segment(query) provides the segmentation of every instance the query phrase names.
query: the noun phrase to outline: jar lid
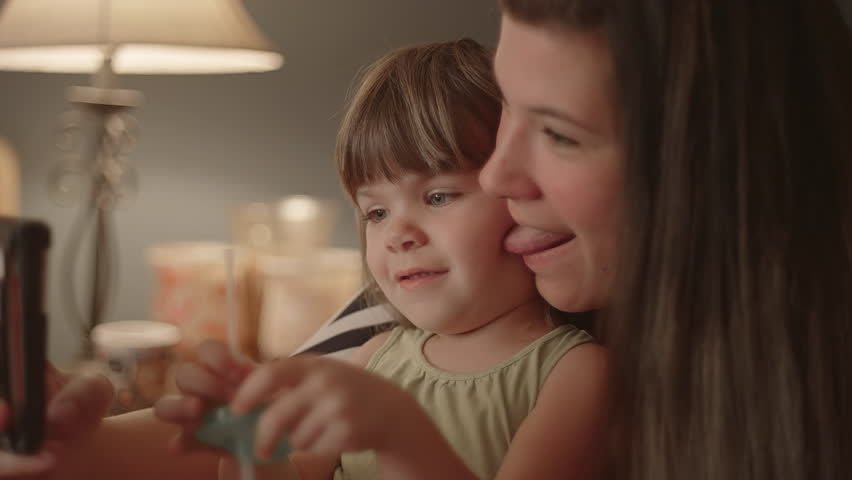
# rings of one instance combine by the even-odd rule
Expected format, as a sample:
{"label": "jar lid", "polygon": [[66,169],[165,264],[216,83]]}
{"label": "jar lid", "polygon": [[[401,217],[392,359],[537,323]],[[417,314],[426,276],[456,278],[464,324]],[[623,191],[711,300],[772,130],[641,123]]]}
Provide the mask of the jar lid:
{"label": "jar lid", "polygon": [[177,327],[171,324],[159,321],[130,321],[117,321],[107,322],[96,326],[92,332],[92,341],[98,347],[106,349],[138,349],[171,347],[177,345],[180,340],[180,333]]}

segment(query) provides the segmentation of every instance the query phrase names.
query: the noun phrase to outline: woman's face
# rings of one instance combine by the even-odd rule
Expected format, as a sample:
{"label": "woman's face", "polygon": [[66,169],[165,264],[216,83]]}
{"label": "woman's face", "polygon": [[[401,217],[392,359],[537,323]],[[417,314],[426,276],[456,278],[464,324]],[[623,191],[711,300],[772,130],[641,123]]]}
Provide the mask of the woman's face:
{"label": "woman's face", "polygon": [[501,35],[495,59],[495,73],[504,98],[503,111],[495,151],[479,177],[485,191],[507,198],[509,210],[518,226],[507,235],[503,245],[508,251],[522,255],[527,266],[535,272],[537,289],[549,303],[564,311],[582,311],[602,307],[608,302],[615,268],[616,240],[620,218],[623,177],[622,149],[610,95],[613,76],[611,56],[604,36],[597,32],[567,32],[527,25],[504,14]]}

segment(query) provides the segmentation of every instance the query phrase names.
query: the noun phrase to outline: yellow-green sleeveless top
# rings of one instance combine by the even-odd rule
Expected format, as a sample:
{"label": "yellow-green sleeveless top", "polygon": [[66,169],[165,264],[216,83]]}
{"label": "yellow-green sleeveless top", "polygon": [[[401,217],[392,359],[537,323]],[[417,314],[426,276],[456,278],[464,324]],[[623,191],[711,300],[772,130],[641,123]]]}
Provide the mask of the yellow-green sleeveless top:
{"label": "yellow-green sleeveless top", "polygon": [[[489,479],[495,476],[507,451],[514,434],[536,403],[538,395],[550,372],[566,352],[578,345],[593,341],[589,334],[570,325],[563,325],[547,333],[508,359],[485,371],[469,373],[451,373],[432,366],[423,355],[423,345],[432,334],[418,329],[397,327],[368,363],[367,369],[390,380],[415,397],[469,468],[481,479]],[[334,480],[365,480],[382,478],[373,451],[343,454]]]}

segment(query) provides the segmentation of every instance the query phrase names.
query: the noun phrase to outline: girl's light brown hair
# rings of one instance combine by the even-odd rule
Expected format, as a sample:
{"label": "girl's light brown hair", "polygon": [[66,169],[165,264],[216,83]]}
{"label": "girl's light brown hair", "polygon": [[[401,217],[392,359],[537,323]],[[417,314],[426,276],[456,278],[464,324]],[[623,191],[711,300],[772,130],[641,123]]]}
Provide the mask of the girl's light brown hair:
{"label": "girl's light brown hair", "polygon": [[[342,185],[354,203],[357,190],[364,185],[381,180],[395,180],[405,173],[440,173],[478,169],[484,165],[493,149],[501,111],[500,96],[492,71],[492,52],[473,40],[463,39],[456,41],[424,44],[401,48],[380,58],[362,72],[337,136],[336,163]],[[369,303],[384,303],[384,299],[365,267]],[[359,214],[358,221],[363,255],[364,246],[364,220]]]}
{"label": "girl's light brown hair", "polygon": [[365,69],[343,120],[337,137],[336,156],[338,171],[345,190],[353,199],[357,189],[365,184],[382,179],[393,180],[405,172],[442,172],[481,168],[492,151],[500,114],[499,92],[492,74],[492,52],[473,40],[463,39],[458,41],[426,44],[406,47],[387,54]]}
{"label": "girl's light brown hair", "polygon": [[614,99],[619,108],[626,171],[624,227],[620,242],[621,266],[613,304],[599,315],[612,360],[614,444],[610,463],[617,478],[658,480],[761,479],[827,480],[852,477],[852,268],[850,232],[852,225],[852,39],[835,5],[827,0],[501,0],[504,12],[516,19],[542,28],[599,29],[608,37],[615,65]]}

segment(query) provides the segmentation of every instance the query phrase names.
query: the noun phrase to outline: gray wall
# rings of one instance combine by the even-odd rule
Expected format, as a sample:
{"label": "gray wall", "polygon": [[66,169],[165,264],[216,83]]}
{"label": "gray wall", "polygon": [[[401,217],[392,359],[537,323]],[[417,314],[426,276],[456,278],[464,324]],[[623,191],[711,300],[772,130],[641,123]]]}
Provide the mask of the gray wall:
{"label": "gray wall", "polygon": [[[141,127],[141,139],[132,156],[138,171],[140,190],[135,201],[116,213],[120,279],[110,318],[115,319],[145,319],[148,315],[152,278],[143,251],[152,244],[175,240],[226,240],[230,238],[228,214],[234,206],[250,201],[271,201],[285,194],[306,193],[334,198],[346,209],[345,199],[339,190],[333,166],[333,143],[347,91],[358,68],[386,51],[405,44],[470,36],[492,46],[497,40],[499,17],[494,0],[245,0],[246,5],[261,28],[287,57],[283,69],[272,73],[208,76],[126,76],[122,86],[143,90],[146,100],[136,113]],[[51,316],[50,355],[53,361],[65,365],[73,358],[79,340],[63,311],[57,267],[76,208],[58,207],[46,195],[46,177],[51,165],[60,157],[53,144],[59,115],[68,109],[63,89],[89,81],[83,76],[0,72],[0,133],[14,145],[21,161],[24,215],[45,219],[53,228],[55,241],[51,256],[49,311]],[[338,246],[356,246],[354,223],[345,213],[333,239]]]}

